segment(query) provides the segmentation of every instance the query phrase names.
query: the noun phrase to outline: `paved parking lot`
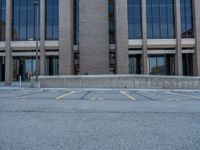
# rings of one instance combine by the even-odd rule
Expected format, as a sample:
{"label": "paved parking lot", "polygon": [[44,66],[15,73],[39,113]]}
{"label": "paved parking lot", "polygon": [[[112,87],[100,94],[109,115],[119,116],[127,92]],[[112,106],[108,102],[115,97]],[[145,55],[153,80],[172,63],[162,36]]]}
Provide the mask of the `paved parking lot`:
{"label": "paved parking lot", "polygon": [[110,150],[142,150],[146,149],[163,150],[167,149],[195,150],[200,149],[200,91],[184,90],[144,90],[122,89],[55,89],[29,89],[31,88],[19,89],[0,89],[0,150],[55,150],[72,149],[97,150],[101,149]]}
{"label": "paved parking lot", "polygon": [[4,99],[8,100],[12,99],[21,99],[32,100],[36,99],[43,100],[122,100],[143,101],[196,101],[200,100],[200,91],[196,90],[143,90],[137,89],[139,90],[123,89],[122,90],[118,89],[114,90],[114,89],[74,89],[75,90],[69,89],[35,89],[27,88],[25,89],[7,89],[9,90],[1,89],[0,92],[0,99]]}

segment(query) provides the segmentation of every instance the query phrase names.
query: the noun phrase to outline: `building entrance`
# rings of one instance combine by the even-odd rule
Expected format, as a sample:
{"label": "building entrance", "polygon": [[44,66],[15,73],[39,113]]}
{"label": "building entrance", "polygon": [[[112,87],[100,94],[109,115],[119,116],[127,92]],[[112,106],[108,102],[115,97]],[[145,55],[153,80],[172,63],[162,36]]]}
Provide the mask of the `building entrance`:
{"label": "building entrance", "polygon": [[13,80],[15,81],[19,80],[20,75],[22,79],[22,81],[28,81],[32,78],[31,77],[35,75],[36,71],[36,60],[34,56],[29,56],[27,57],[21,56],[19,57],[14,57],[13,60]]}
{"label": "building entrance", "polygon": [[0,57],[0,81],[5,81],[5,57]]}
{"label": "building entrance", "polygon": [[154,75],[175,75],[175,59],[174,55],[168,54],[164,54],[166,55],[149,55],[149,74]]}

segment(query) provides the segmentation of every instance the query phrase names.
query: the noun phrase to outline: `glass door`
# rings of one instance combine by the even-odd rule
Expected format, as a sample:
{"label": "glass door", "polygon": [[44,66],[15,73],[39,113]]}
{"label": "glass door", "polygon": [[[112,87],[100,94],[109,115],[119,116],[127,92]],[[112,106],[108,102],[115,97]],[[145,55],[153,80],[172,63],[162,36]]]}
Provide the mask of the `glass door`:
{"label": "glass door", "polygon": [[0,81],[5,81],[5,57],[0,57]]}

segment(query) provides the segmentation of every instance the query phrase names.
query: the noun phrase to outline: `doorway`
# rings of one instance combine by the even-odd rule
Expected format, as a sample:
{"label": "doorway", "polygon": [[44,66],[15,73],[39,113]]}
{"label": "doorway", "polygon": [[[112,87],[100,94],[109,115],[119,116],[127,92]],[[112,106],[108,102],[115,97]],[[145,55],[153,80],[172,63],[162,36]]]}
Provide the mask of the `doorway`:
{"label": "doorway", "polygon": [[1,56],[0,59],[0,81],[5,81],[5,57]]}

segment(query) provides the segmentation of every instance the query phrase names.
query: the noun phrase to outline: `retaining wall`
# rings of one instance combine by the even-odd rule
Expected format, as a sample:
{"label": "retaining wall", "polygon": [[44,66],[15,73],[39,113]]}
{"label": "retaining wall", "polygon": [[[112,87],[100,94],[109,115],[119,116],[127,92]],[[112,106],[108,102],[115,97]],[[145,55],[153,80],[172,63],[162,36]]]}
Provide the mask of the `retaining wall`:
{"label": "retaining wall", "polygon": [[[44,88],[130,88],[141,89],[139,88],[148,89],[200,89],[200,77],[195,77],[165,76],[161,76],[139,75],[82,75],[80,76],[40,76],[39,79],[39,87]],[[35,83],[33,77],[31,81],[31,85],[33,88]]]}

